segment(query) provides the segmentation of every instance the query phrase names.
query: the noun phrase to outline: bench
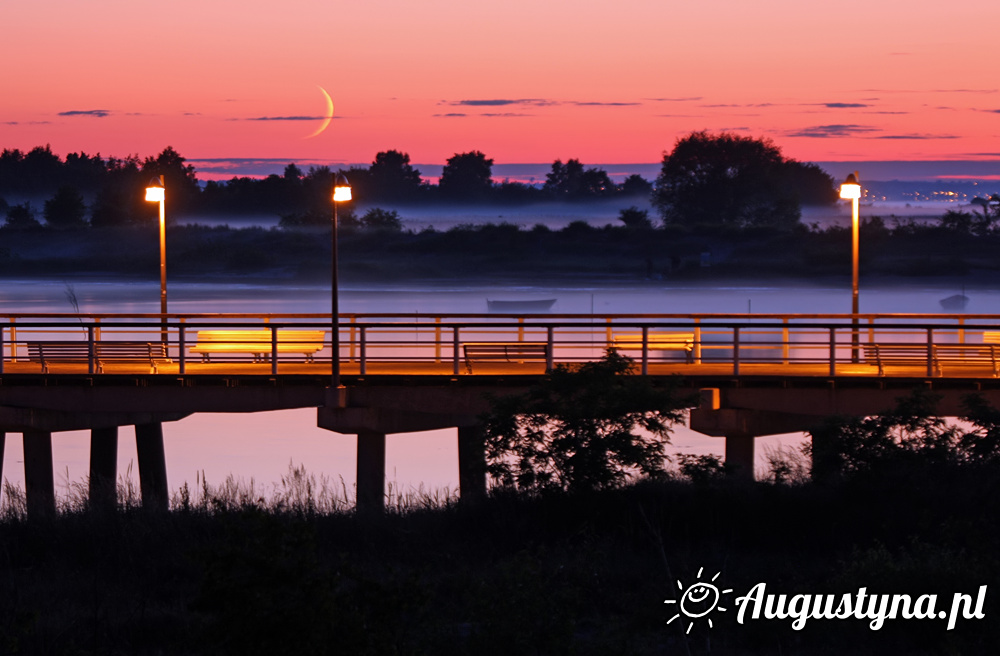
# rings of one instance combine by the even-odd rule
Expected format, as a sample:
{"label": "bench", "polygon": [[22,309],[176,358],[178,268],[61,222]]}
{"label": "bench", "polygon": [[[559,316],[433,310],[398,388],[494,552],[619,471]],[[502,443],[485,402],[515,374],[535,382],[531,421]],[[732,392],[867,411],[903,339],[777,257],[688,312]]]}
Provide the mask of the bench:
{"label": "bench", "polygon": [[[934,344],[930,346],[931,370],[935,375],[941,375],[943,364],[963,366],[989,365],[994,377],[1000,377],[1000,345],[986,344]],[[885,366],[906,366],[926,368],[928,363],[928,344],[915,344],[863,344],[864,358],[870,363],[877,365],[879,375],[885,375]]]}
{"label": "bench", "polygon": [[[211,354],[251,354],[255,362],[268,360],[272,351],[272,330],[268,329],[242,330],[197,330],[196,343],[190,347],[190,352],[202,354],[202,362],[209,362]],[[314,354],[323,348],[326,332],[322,330],[293,330],[277,329],[277,353],[296,353],[304,355],[307,362],[314,362]]]}
{"label": "bench", "polygon": [[[866,344],[862,345],[865,360],[877,366],[879,376],[885,375],[885,366],[909,366],[914,367],[918,366],[926,368],[928,363],[928,348],[926,344]],[[940,364],[935,356],[933,347],[930,352],[932,371],[940,375]]]}
{"label": "bench", "polygon": [[[166,344],[161,343],[118,341],[98,341],[93,343],[94,353],[94,362],[98,373],[104,373],[104,365],[112,363],[133,363],[139,361],[149,363],[151,373],[158,373],[158,364],[171,362],[168,356]],[[82,341],[40,341],[27,343],[29,361],[36,361],[41,364],[43,373],[49,373],[49,365],[53,363],[77,363],[90,361],[90,343]]]}
{"label": "bench", "polygon": [[469,342],[462,344],[468,373],[472,373],[472,362],[477,361],[498,361],[522,363],[528,361],[539,361],[548,363],[550,358],[550,351],[548,342]]}
{"label": "bench", "polygon": [[[665,351],[670,350],[685,351],[687,362],[691,363],[693,359],[694,341],[695,343],[694,333],[682,332],[648,332],[646,344],[647,351],[658,350]],[[618,350],[643,350],[643,337],[641,333],[625,333],[613,335],[611,346]]]}

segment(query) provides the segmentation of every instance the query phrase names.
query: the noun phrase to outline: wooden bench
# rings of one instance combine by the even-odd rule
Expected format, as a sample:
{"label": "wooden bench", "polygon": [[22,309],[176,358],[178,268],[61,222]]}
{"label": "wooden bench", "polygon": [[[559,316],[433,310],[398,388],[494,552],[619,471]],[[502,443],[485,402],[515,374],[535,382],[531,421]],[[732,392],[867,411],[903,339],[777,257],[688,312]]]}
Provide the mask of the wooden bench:
{"label": "wooden bench", "polygon": [[[1000,376],[1000,345],[984,344],[933,344],[930,348],[931,370],[935,375],[941,375],[945,364],[950,365],[972,367],[988,365],[994,377]],[[928,344],[863,344],[864,358],[870,363],[877,365],[879,375],[885,375],[885,366],[922,367],[926,371],[928,363]]]}
{"label": "wooden bench", "polygon": [[[255,362],[268,360],[272,352],[272,331],[268,329],[244,329],[242,330],[197,330],[196,343],[189,348],[191,353],[201,353],[203,362],[209,362],[211,354],[251,354]],[[277,329],[277,353],[299,353],[305,356],[306,362],[314,362],[314,354],[323,348],[326,332],[322,330],[295,330]]]}
{"label": "wooden bench", "polygon": [[548,342],[463,342],[463,347],[467,371],[472,374],[472,362],[477,361],[498,361],[522,363],[529,361],[535,362],[539,361],[548,363],[550,356],[550,351]]}
{"label": "wooden bench", "polygon": [[[926,344],[912,343],[914,344],[862,344],[865,361],[877,365],[879,376],[885,375],[886,366],[922,367],[926,370],[928,362],[928,348]],[[931,370],[940,375],[940,364],[935,356],[933,347],[930,352],[931,360]]]}
{"label": "wooden bench", "polygon": [[[650,331],[647,335],[646,347],[648,351],[656,350],[665,351],[673,350],[686,352],[687,363],[692,363],[695,338],[694,333],[680,332],[654,332]],[[643,337],[641,333],[625,333],[613,335],[611,346],[618,350],[643,350]]]}
{"label": "wooden bench", "polygon": [[[150,373],[157,373],[159,364],[172,362],[168,357],[166,344],[161,343],[118,341],[98,341],[93,343],[95,367],[99,373],[104,373],[104,364],[119,363],[149,362]],[[82,341],[39,341],[27,343],[29,360],[40,362],[44,374],[49,372],[49,365],[53,363],[78,363],[90,361],[90,343]]]}

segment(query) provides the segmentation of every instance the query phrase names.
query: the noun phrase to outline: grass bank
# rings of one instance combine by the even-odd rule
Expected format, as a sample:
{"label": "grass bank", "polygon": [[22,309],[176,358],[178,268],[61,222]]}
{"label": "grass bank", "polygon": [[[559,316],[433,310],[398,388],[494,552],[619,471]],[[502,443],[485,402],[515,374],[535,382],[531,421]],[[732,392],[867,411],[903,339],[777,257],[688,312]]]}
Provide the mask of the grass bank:
{"label": "grass bank", "polygon": [[[887,620],[879,631],[870,631],[867,620],[811,620],[798,632],[787,618],[737,623],[735,599],[762,581],[774,593],[842,593],[939,594],[938,608],[948,609],[953,593],[974,593],[1000,576],[1000,480],[993,471],[964,469],[831,485],[667,479],[594,494],[527,499],[498,495],[471,509],[441,499],[398,505],[383,517],[359,517],[310,495],[267,501],[246,490],[212,491],[196,500],[177,498],[171,513],[153,516],[130,504],[112,515],[87,512],[84,498],[49,523],[26,523],[11,506],[0,524],[0,648],[4,653],[47,654],[831,654],[983,654],[1000,641],[999,603],[988,595],[983,620],[961,620],[951,632],[941,620]],[[726,609],[704,619],[667,622],[677,609],[664,601],[679,598],[677,582],[707,580],[716,573]]]}

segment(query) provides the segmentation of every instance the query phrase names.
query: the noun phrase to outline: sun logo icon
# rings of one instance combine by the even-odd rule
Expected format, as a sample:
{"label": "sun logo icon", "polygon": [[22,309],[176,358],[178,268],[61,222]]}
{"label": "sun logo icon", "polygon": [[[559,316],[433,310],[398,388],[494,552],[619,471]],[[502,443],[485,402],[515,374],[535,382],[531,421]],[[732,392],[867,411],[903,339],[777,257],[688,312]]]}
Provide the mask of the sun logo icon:
{"label": "sun logo icon", "polygon": [[680,600],[665,600],[664,604],[677,604],[679,612],[675,613],[666,623],[670,624],[682,616],[690,621],[684,634],[690,633],[697,619],[705,618],[709,628],[713,628],[713,622],[709,615],[714,611],[726,612],[726,608],[719,606],[723,594],[732,593],[732,589],[720,590],[714,583],[721,573],[717,573],[708,581],[701,581],[704,568],[699,568],[697,576],[697,580],[686,588],[680,579],[677,583],[678,589],[682,592]]}

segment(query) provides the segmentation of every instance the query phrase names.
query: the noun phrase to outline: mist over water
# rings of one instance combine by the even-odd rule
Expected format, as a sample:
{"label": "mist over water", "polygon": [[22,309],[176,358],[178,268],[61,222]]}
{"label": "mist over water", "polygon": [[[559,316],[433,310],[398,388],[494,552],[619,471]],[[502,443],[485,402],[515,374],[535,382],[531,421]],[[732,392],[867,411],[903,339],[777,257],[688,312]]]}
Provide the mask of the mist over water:
{"label": "mist over water", "polygon": [[[849,280],[842,286],[791,281],[761,285],[734,283],[677,284],[651,281],[635,285],[527,285],[511,286],[456,282],[406,285],[343,285],[339,301],[342,313],[397,313],[421,315],[487,312],[487,300],[555,299],[551,313],[598,314],[625,313],[823,313],[851,311]],[[211,484],[221,484],[229,474],[266,488],[288,473],[289,465],[304,465],[307,471],[351,490],[355,479],[355,438],[318,429],[314,409],[247,414],[201,414],[164,425],[169,485],[172,491],[202,475]],[[66,290],[71,289],[84,313],[158,313],[159,289],[158,282],[87,281],[7,280],[0,284],[0,314],[73,312]],[[169,285],[171,312],[320,313],[329,312],[329,287],[183,283]],[[456,490],[458,484],[456,435],[454,429],[388,436],[387,441],[387,480],[398,490]],[[861,285],[861,312],[943,313],[940,300],[958,291],[946,285],[921,285],[871,288]],[[54,462],[58,494],[64,494],[66,484],[83,482],[89,467],[89,431],[78,431],[53,434]],[[723,439],[702,436],[682,427],[676,430],[668,452],[723,455]],[[21,440],[8,435],[2,477],[23,486],[23,456]],[[1000,313],[1000,289],[968,289],[967,313]],[[134,435],[131,426],[120,429],[119,472],[137,481]],[[757,470],[766,470],[767,451],[780,445],[796,448],[803,440],[802,434],[757,438]]]}

